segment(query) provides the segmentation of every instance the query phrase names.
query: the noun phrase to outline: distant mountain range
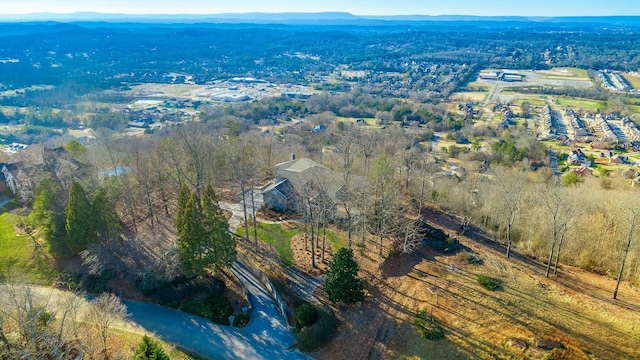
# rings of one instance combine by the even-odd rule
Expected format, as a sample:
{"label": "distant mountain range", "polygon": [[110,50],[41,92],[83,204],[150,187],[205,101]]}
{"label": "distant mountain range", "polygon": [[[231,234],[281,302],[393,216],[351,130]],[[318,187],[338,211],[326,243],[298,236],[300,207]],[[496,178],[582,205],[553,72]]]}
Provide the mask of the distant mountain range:
{"label": "distant mountain range", "polygon": [[434,16],[424,15],[368,16],[355,15],[344,12],[288,13],[235,13],[213,14],[121,14],[82,12],[63,14],[58,13],[6,14],[0,14],[0,22],[38,22],[43,21],[66,22],[115,22],[164,23],[224,23],[237,24],[241,23],[250,24],[289,24],[302,25],[306,24],[319,25],[323,24],[332,25],[377,25],[407,23],[434,22],[462,22],[477,23],[482,22],[532,24],[569,24],[605,27],[640,27],[640,16],[572,17],[544,17],[445,15]]}

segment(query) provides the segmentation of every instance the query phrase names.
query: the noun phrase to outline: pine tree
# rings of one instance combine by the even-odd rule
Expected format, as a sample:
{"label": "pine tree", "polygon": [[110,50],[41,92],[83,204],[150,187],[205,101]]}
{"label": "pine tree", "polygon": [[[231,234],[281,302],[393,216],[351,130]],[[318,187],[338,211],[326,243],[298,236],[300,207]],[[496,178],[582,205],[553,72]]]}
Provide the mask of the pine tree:
{"label": "pine tree", "polygon": [[203,226],[203,214],[199,199],[196,193],[192,193],[181,211],[179,227],[177,227],[179,254],[185,275],[190,276],[194,276],[206,273],[207,262],[205,258],[206,253],[203,249],[202,245],[206,236]]}
{"label": "pine tree", "polygon": [[91,241],[91,228],[89,220],[89,215],[91,206],[87,198],[86,193],[81,184],[74,179],[70,186],[68,203],[66,209],[66,221],[65,225],[66,235],[65,240],[66,246],[72,254],[76,254],[85,249],[86,245]]}
{"label": "pine tree", "polygon": [[219,206],[216,194],[211,185],[207,185],[203,197],[203,204],[202,204],[206,237],[201,249],[206,255],[206,261],[210,261],[216,271],[220,271],[222,268],[231,266],[236,257],[236,245],[235,240],[229,232],[229,225],[224,213]]}
{"label": "pine tree", "polygon": [[145,335],[142,339],[138,347],[134,353],[133,360],[170,360],[169,356],[165,353],[158,342],[152,339]]}
{"label": "pine tree", "polygon": [[91,241],[106,240],[110,240],[119,230],[119,221],[117,216],[112,209],[108,200],[107,194],[104,188],[98,188],[93,197],[91,204],[91,209],[89,215],[89,219],[92,232],[92,237]]}
{"label": "pine tree", "polygon": [[49,251],[55,256],[60,257],[66,256],[69,252],[64,241],[65,220],[63,215],[56,206],[55,192],[59,190],[59,186],[54,182],[49,179],[40,182],[36,189],[36,194],[32,212],[29,216],[28,221],[34,226],[39,228],[43,237],[47,243]]}
{"label": "pine tree", "polygon": [[342,248],[336,254],[331,262],[326,276],[325,289],[331,301],[336,302],[341,301],[348,304],[352,304],[358,301],[362,301],[364,297],[363,287],[361,282],[357,275],[359,268],[353,257],[353,250],[346,248]]}
{"label": "pine tree", "polygon": [[177,233],[181,227],[182,228],[184,221],[184,216],[183,216],[185,209],[187,203],[191,194],[187,186],[183,184],[180,189],[178,196],[178,200],[176,214],[174,222]]}

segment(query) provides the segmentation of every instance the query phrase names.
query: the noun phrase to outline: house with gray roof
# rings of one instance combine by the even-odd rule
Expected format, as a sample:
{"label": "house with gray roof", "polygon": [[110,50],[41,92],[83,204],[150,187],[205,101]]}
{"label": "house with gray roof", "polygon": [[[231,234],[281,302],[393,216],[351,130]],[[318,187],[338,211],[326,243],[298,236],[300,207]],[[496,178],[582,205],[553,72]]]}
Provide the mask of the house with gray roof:
{"label": "house with gray roof", "polygon": [[275,165],[275,178],[262,192],[263,198],[266,205],[282,211],[300,211],[307,200],[314,206],[318,206],[323,203],[331,203],[335,205],[340,198],[341,182],[341,174],[334,172],[330,169],[308,158],[296,159],[292,154],[292,160]]}

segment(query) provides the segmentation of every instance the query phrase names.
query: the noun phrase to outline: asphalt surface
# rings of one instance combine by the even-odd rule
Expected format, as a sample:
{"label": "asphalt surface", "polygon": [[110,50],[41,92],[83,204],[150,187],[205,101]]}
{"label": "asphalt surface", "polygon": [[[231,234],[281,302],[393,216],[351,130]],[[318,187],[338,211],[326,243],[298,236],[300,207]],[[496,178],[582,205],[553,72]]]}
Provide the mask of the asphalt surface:
{"label": "asphalt surface", "polygon": [[[259,336],[252,334],[249,328],[239,329],[219,325],[202,318],[169,308],[147,303],[125,300],[124,302],[130,314],[130,321],[164,341],[174,344],[189,351],[210,359],[247,359],[264,360],[287,359],[310,359],[302,354],[288,350],[271,340],[270,332],[263,332]],[[258,326],[254,326],[254,330],[260,330]]]}
{"label": "asphalt surface", "polygon": [[[112,328],[140,334],[149,333],[162,340],[209,359],[231,359],[272,360],[283,359],[299,360],[311,358],[297,352],[291,351],[269,340],[269,332],[260,334],[268,338],[255,335],[246,328],[242,329],[234,328],[213,323],[206,319],[177,310],[153,304],[130,300],[121,300],[125,305],[130,316],[127,320],[115,322]],[[72,293],[48,287],[31,286],[31,290],[34,295],[34,299],[49,308],[56,309],[58,302]],[[88,296],[83,298],[78,309],[79,318],[86,314],[92,297]],[[260,329],[254,325],[254,330]]]}
{"label": "asphalt surface", "polygon": [[251,304],[253,308],[251,312],[251,319],[249,323],[243,330],[248,333],[254,334],[268,343],[285,348],[289,348],[293,346],[296,340],[295,336],[288,328],[283,316],[280,312],[278,306],[264,286],[242,263],[236,262],[232,268],[234,272],[247,288],[250,295]]}

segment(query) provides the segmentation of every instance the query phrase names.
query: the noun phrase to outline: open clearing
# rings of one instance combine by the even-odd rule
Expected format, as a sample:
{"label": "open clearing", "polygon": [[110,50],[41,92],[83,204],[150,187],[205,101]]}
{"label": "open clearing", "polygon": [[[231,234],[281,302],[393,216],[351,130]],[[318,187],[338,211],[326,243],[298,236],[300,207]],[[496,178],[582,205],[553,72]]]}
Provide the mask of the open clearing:
{"label": "open clearing", "polygon": [[624,78],[629,82],[634,89],[640,89],[640,77],[639,77],[636,75],[634,75],[626,73],[627,74],[623,74]]}
{"label": "open clearing", "polygon": [[[588,77],[585,71],[578,69],[567,68],[565,69],[558,69],[542,71],[521,70],[508,70],[522,75],[526,75],[525,81],[508,82],[492,80],[486,80],[478,78],[475,83],[479,85],[489,86],[498,84],[502,86],[506,89],[527,86],[541,86],[564,87],[589,88],[593,87],[593,83]],[[496,70],[486,69],[480,72],[482,73],[494,71]]]}
{"label": "open clearing", "polygon": [[487,92],[459,92],[454,94],[453,94],[449,97],[453,100],[464,101],[469,100],[477,102],[481,102],[484,101],[487,96]]}
{"label": "open clearing", "polygon": [[582,69],[574,68],[554,68],[550,70],[540,70],[535,72],[542,75],[548,78],[567,78],[582,79],[587,80],[589,79],[587,71]]}
{"label": "open clearing", "polygon": [[599,110],[603,108],[607,103],[603,101],[590,100],[584,99],[572,99],[561,97],[557,97],[557,103],[564,107],[570,107],[579,109],[580,108],[587,110]]}
{"label": "open clearing", "polygon": [[[399,324],[389,344],[385,358],[405,358],[450,359],[479,358],[483,359],[514,358],[547,359],[551,353],[538,349],[533,345],[536,337],[559,341],[567,348],[564,354],[568,359],[610,359],[637,358],[640,354],[640,330],[636,325],[640,319],[640,292],[624,283],[619,301],[610,300],[615,281],[570,267],[561,267],[559,274],[548,279],[544,278],[544,266],[527,258],[516,256],[508,261],[497,244],[482,240],[481,234],[471,233],[470,237],[458,236],[463,245],[482,259],[482,265],[470,265],[463,253],[444,255],[428,251],[411,255],[399,255],[397,261],[390,258],[385,261],[394,265],[382,266],[383,291],[388,297],[382,306]],[[429,312],[445,330],[446,340],[430,341],[423,339],[411,322],[415,313],[422,310]],[[427,217],[430,223],[450,233],[457,226],[456,221],[438,212],[431,212]],[[489,291],[478,285],[476,278],[481,274],[497,278],[502,285],[499,291]],[[518,349],[509,345],[511,338],[523,339],[527,345],[527,349]]]}
{"label": "open clearing", "polygon": [[53,266],[53,261],[44,249],[42,244],[27,235],[20,235],[16,233],[15,226],[20,220],[19,216],[8,213],[2,213],[0,216],[0,278],[16,274],[28,274],[29,280],[35,283],[49,285],[57,274]]}

